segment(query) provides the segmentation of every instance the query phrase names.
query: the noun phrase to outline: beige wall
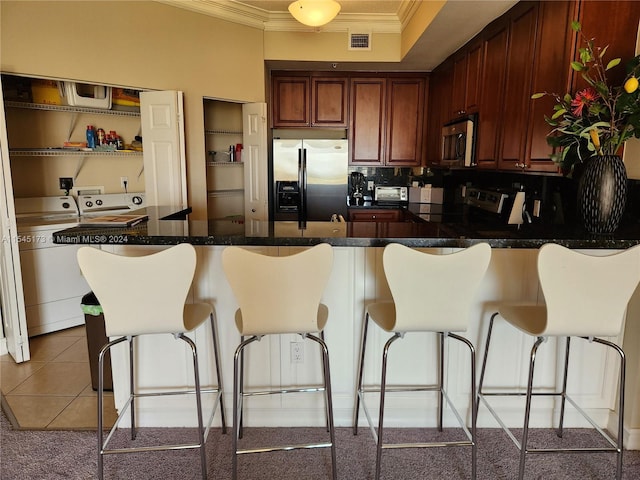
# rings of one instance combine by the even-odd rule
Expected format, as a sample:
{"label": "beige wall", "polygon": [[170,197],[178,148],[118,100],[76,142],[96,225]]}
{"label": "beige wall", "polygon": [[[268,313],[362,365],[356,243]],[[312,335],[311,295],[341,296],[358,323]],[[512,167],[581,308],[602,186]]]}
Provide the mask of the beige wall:
{"label": "beige wall", "polygon": [[206,219],[205,147],[203,125],[203,97],[216,98],[245,102],[265,102],[265,85],[263,31],[150,1],[80,2],[44,1],[19,1],[1,0],[0,5],[0,59],[2,72],[32,75],[149,89],[184,90],[189,200],[194,208],[194,217]]}

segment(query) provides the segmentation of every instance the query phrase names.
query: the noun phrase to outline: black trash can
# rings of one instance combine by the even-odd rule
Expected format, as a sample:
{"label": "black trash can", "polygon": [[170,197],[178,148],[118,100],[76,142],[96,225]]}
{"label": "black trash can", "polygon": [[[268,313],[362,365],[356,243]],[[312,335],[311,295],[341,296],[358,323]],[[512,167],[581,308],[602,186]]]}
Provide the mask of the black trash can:
{"label": "black trash can", "polygon": [[[104,316],[100,305],[94,293],[90,292],[83,296],[81,301],[81,305],[84,315],[86,328],[86,332],[92,387],[94,390],[98,390],[99,354],[101,349],[108,341],[105,330]],[[103,386],[104,390],[113,390],[110,352],[105,353],[103,368],[104,373],[103,380]]]}

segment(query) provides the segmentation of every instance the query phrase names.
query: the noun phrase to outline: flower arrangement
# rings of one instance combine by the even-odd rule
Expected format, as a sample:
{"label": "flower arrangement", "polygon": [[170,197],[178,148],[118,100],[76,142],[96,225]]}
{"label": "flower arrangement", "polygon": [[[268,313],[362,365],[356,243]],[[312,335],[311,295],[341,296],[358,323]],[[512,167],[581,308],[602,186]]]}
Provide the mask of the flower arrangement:
{"label": "flower arrangement", "polygon": [[585,161],[595,155],[615,155],[626,140],[632,137],[640,138],[640,90],[637,85],[640,75],[640,55],[633,58],[627,65],[627,74],[621,86],[610,86],[607,79],[607,72],[621,63],[621,58],[614,58],[605,64],[605,55],[608,47],[595,47],[593,39],[589,39],[582,33],[580,22],[574,21],[571,25],[572,29],[580,34],[585,46],[579,49],[580,60],[571,62],[571,68],[582,75],[588,86],[572,95],[568,93],[562,96],[558,94],[545,92],[532,95],[533,99],[548,95],[554,96],[556,102],[553,115],[544,119],[553,128],[547,136],[547,144],[558,149],[550,156],[552,160],[560,166],[564,173],[571,174],[575,165]]}

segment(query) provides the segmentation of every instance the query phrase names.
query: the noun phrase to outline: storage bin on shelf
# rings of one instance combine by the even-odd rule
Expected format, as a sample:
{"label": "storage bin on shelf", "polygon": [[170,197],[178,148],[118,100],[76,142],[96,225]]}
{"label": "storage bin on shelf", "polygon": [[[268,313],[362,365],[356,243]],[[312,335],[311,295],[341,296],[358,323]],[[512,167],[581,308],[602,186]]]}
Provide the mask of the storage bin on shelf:
{"label": "storage bin on shelf", "polygon": [[112,104],[112,87],[74,82],[61,82],[64,86],[64,94],[68,105],[73,106],[94,108],[101,109],[110,109]]}

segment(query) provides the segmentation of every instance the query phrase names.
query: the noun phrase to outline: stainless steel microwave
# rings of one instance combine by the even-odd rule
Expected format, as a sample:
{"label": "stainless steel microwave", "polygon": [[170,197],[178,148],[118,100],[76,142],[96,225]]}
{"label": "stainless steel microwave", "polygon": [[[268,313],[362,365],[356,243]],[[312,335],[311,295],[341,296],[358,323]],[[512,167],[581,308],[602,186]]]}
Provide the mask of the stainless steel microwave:
{"label": "stainless steel microwave", "polygon": [[440,164],[444,166],[470,167],[475,165],[475,130],[476,116],[469,116],[445,124],[442,129],[442,156]]}

